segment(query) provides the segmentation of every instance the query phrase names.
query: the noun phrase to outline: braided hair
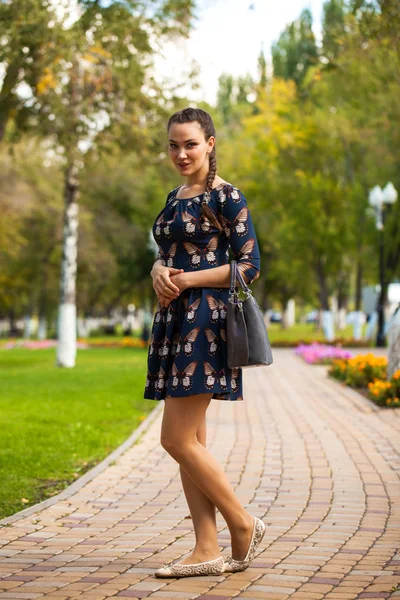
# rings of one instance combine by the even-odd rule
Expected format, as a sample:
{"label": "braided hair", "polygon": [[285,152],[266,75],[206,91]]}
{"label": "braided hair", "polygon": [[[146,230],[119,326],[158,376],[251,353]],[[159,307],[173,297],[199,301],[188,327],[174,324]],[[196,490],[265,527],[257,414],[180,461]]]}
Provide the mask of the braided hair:
{"label": "braided hair", "polygon": [[[211,136],[216,137],[215,126],[209,113],[201,109],[189,107],[174,113],[169,119],[167,126],[167,131],[169,131],[171,125],[174,123],[180,124],[185,123],[198,122],[204,132],[206,142]],[[217,171],[216,149],[215,144],[209,156],[209,169],[207,177],[206,188],[201,205],[201,210],[200,214],[202,218],[206,218],[222,232],[223,229],[215,214],[208,205],[213,184]]]}

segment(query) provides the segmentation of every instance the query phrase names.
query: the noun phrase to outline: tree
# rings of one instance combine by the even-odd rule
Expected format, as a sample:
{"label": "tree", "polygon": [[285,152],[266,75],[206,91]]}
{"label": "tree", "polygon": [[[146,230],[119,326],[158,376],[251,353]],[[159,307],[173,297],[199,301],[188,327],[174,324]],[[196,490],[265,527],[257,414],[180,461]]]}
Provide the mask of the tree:
{"label": "tree", "polygon": [[301,85],[309,67],[316,64],[318,60],[318,54],[315,37],[312,28],[312,14],[308,9],[304,9],[301,13],[300,18],[289,24],[281,34],[277,42],[272,47],[273,72],[275,77],[287,79],[293,79],[297,85]]}
{"label": "tree", "polygon": [[143,141],[151,142],[146,136],[149,126],[159,112],[159,98],[161,91],[149,72],[152,50],[150,35],[186,34],[189,29],[193,5],[192,0],[165,0],[154,5],[145,3],[133,6],[116,3],[105,5],[81,3],[79,19],[67,30],[66,37],[68,44],[57,48],[58,52],[33,83],[33,94],[36,99],[37,115],[32,122],[41,133],[52,138],[55,147],[61,148],[64,156],[64,201],[65,205],[63,250],[60,295],[58,365],[70,367],[74,366],[76,349],[76,310],[75,306],[77,259],[78,201],[81,170],[85,162],[85,150],[92,145],[107,147],[113,139],[119,139],[122,147],[133,146],[146,153]]}
{"label": "tree", "polygon": [[346,9],[344,0],[329,0],[323,4],[323,11],[322,26],[323,30],[322,45],[322,53],[326,60],[333,63],[339,55],[345,33],[345,17]]}

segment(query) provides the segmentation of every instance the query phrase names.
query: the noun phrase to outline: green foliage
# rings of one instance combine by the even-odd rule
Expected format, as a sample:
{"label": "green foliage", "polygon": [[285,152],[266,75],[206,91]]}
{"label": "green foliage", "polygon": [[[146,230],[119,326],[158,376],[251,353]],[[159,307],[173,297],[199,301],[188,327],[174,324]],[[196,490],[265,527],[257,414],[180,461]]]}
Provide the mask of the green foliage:
{"label": "green foliage", "polygon": [[[259,80],[221,75],[216,108],[200,102],[199,106],[212,113],[217,129],[218,175],[242,188],[252,211],[261,250],[261,276],[253,286],[264,309],[276,302],[284,306],[289,298],[326,308],[333,293],[344,306],[360,295],[361,284],[377,282],[377,235],[374,221],[367,213],[369,188],[390,181],[400,190],[398,167],[400,129],[392,124],[400,122],[399,45],[400,9],[394,0],[379,3],[326,0],[324,7],[322,47],[317,50],[309,10],[287,27],[274,47],[274,77],[268,81],[264,53],[259,56]],[[82,17],[70,28],[51,31],[60,36],[52,45],[42,37],[40,25],[30,43],[42,48],[42,62],[36,62],[32,86],[36,100],[26,113],[25,128],[34,125],[43,142],[21,133],[18,106],[14,106],[8,125],[8,140],[22,136],[11,156],[5,146],[0,155],[0,208],[5,217],[0,222],[0,314],[7,315],[12,307],[17,317],[32,309],[54,315],[57,298],[63,174],[67,157],[80,160],[80,205],[78,303],[80,311],[104,314],[131,301],[139,304],[155,300],[149,276],[153,255],[147,244],[150,226],[164,203],[166,192],[179,182],[168,160],[165,130],[167,115],[189,104],[175,92],[159,86],[151,76],[153,33],[186,35],[191,25],[184,7],[194,8],[190,0],[161,1],[156,3],[124,4],[113,3],[96,8],[91,2],[83,3]],[[385,262],[388,281],[400,276],[400,199],[388,213],[385,226]],[[27,31],[6,24],[6,34],[25,43]],[[47,27],[51,14],[31,10]],[[96,132],[92,127],[98,118],[103,126]],[[2,47],[8,65],[11,49]],[[11,10],[9,5],[0,8],[0,16]]]}
{"label": "green foliage", "polygon": [[280,36],[278,41],[272,47],[272,53],[274,76],[286,79],[292,79],[300,86],[310,66],[316,64],[318,55],[315,37],[312,28],[312,16],[309,9],[304,9],[300,15],[299,19],[289,24]]}

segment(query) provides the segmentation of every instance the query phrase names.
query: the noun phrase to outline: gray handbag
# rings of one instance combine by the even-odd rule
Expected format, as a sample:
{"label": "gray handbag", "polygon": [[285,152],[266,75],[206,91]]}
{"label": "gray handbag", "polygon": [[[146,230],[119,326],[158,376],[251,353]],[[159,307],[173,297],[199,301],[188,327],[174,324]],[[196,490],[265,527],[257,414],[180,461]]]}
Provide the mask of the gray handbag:
{"label": "gray handbag", "polygon": [[[271,348],[263,317],[257,302],[239,270],[235,260],[230,260],[230,285],[227,312],[227,360],[229,368],[268,365],[272,364],[273,360]],[[235,280],[238,280],[245,295],[245,300],[239,300],[239,291]]]}

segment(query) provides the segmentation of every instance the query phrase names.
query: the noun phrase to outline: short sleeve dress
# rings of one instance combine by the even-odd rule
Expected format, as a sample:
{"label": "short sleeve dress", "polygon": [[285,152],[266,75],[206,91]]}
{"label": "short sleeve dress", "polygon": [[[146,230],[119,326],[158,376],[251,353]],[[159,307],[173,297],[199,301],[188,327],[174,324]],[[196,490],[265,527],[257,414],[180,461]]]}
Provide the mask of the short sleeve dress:
{"label": "short sleeve dress", "polygon": [[[229,288],[205,287],[192,287],[184,290],[164,308],[159,302],[154,316],[148,350],[147,373],[144,394],[145,399],[162,400],[167,396],[182,397],[198,394],[211,393],[213,399],[234,401],[243,399],[242,368],[227,368],[226,319]],[[250,212],[244,195],[239,189],[228,183],[222,183],[211,191],[210,196],[201,195],[191,198],[177,199],[178,186],[168,194],[165,206],[155,219],[152,230],[159,249],[158,256],[165,265],[190,271],[209,269],[229,263],[230,251],[238,262],[238,267],[250,284],[256,278],[260,268],[260,252]],[[203,200],[212,209],[223,228],[222,232],[207,219],[200,215]]]}

